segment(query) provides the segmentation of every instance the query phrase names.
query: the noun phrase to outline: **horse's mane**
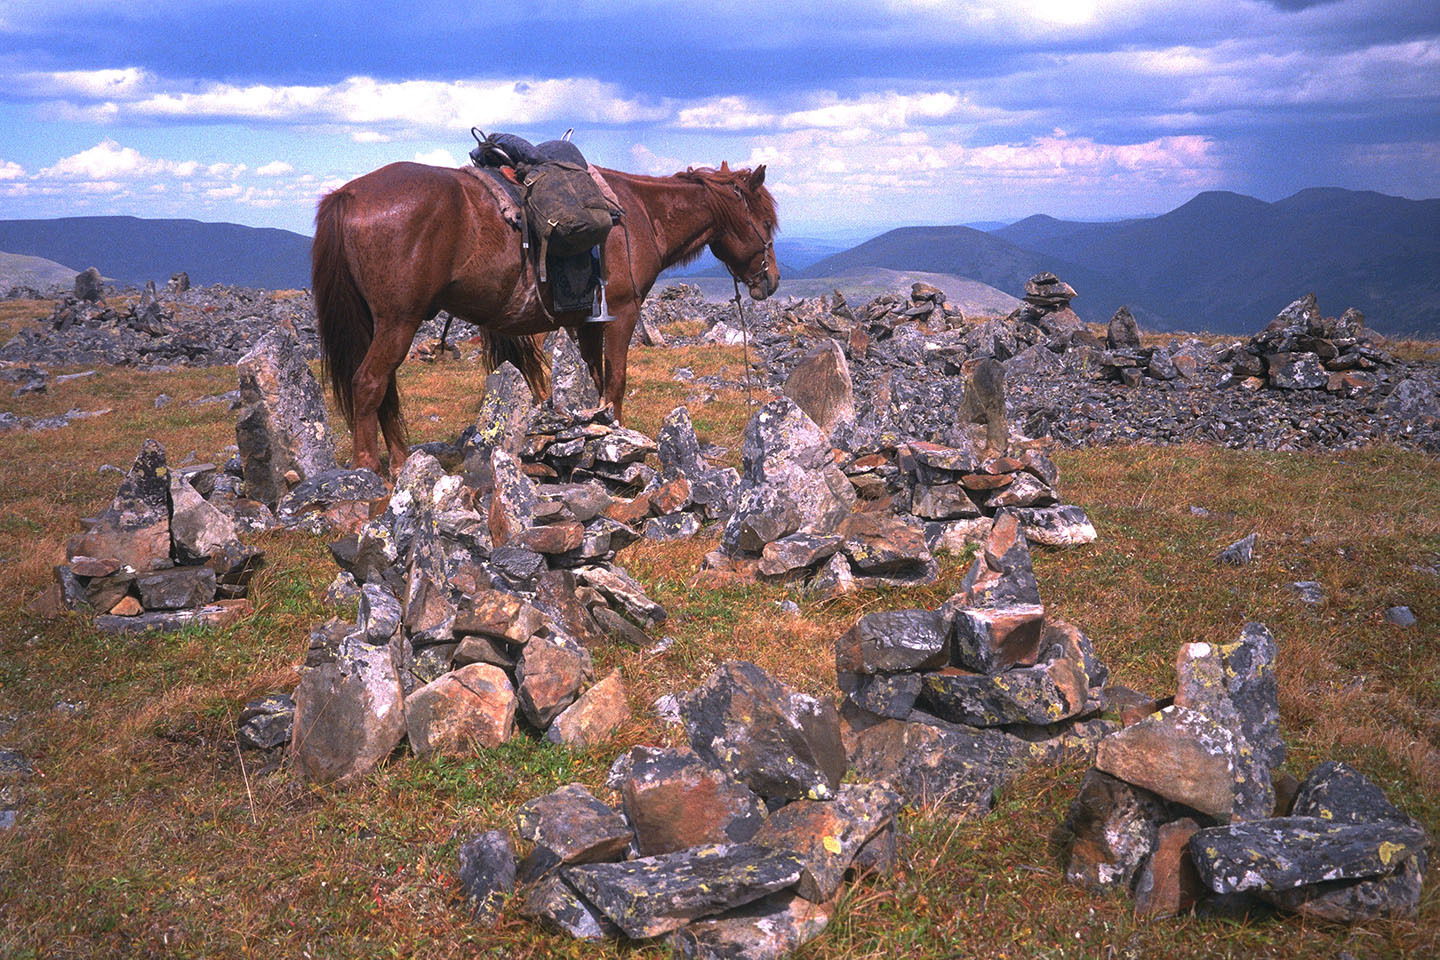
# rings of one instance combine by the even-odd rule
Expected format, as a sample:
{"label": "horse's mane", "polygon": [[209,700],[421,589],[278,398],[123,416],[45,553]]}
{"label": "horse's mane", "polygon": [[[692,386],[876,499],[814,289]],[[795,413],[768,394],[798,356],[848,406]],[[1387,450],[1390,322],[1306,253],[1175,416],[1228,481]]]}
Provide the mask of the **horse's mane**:
{"label": "horse's mane", "polygon": [[732,192],[725,188],[738,184],[744,192],[753,198],[762,224],[772,232],[777,228],[778,216],[774,198],[763,184],[756,190],[749,190],[749,179],[752,172],[749,168],[732,169],[723,164],[721,169],[707,168],[690,168],[673,176],[678,179],[707,186],[713,214],[727,229],[743,235],[749,228],[746,222],[737,218],[734,204],[727,201]]}

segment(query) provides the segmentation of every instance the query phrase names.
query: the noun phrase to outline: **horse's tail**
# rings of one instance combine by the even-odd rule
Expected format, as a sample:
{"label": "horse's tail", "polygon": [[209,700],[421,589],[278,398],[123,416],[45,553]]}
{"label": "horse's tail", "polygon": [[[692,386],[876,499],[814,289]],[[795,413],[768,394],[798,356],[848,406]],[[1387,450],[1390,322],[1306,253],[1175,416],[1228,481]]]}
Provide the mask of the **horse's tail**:
{"label": "horse's tail", "polygon": [[[551,394],[551,366],[543,348],[545,334],[514,336],[498,334],[482,327],[478,336],[480,348],[479,358],[484,372],[487,376],[505,362],[509,362],[522,373],[537,403],[543,402]],[[557,331],[557,335],[565,335]]]}
{"label": "horse's tail", "polygon": [[[312,286],[322,350],[322,373],[329,378],[336,403],[352,432],[355,420],[353,379],[372,342],[374,325],[373,314],[356,281],[345,252],[344,225],[349,192],[342,187],[324,196],[317,209],[314,240],[312,244]],[[403,436],[404,428],[395,379],[392,375],[378,412],[378,418],[387,435]]]}

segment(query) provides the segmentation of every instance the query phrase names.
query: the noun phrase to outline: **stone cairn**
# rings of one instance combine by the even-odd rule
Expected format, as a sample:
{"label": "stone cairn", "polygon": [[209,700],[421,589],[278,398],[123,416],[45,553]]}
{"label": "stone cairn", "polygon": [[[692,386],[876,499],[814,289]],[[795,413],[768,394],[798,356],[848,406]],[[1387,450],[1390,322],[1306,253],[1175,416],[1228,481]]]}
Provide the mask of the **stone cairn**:
{"label": "stone cairn", "polygon": [[[967,426],[963,448],[903,439],[880,430],[858,436],[845,356],[830,340],[795,366],[782,397],[763,406],[745,428],[743,470],[736,507],[723,530],[720,547],[706,558],[706,568],[728,575],[800,582],[827,596],[880,585],[902,586],[935,582],[938,570],[933,550],[956,550],[985,537],[999,511],[1011,509],[1034,540],[1057,546],[1093,542],[1096,532],[1080,507],[1059,504],[1057,469],[1037,444],[1012,444],[1004,413],[1004,369],[991,357],[972,365],[959,417]],[[855,452],[846,453],[830,446],[836,436]]]}
{"label": "stone cairn", "polygon": [[[460,880],[478,918],[493,924],[502,896],[518,887],[518,912],[548,927],[583,939],[668,937],[680,957],[781,957],[824,931],[847,875],[890,871],[897,854],[896,814],[903,804],[941,802],[958,817],[981,815],[993,804],[995,793],[1029,763],[1092,755],[1099,737],[1118,725],[1099,719],[1107,672],[1080,631],[1044,615],[1020,524],[1003,512],[961,592],[936,611],[914,610],[866,615],[835,643],[843,704],[798,693],[747,662],[727,662],[677,703],[689,747],[636,746],[617,757],[605,784],[616,796],[608,803],[577,783],[527,802],[516,813],[516,832],[530,847],[518,864],[507,833],[493,829],[467,840],[459,850]],[[843,782],[849,769],[860,782]]]}
{"label": "stone cairn", "polygon": [[67,543],[65,563],[55,567],[55,585],[30,606],[33,612],[55,616],[64,608],[95,612],[95,627],[105,633],[130,633],[151,630],[173,631],[193,624],[221,626],[249,613],[246,585],[263,562],[263,552],[239,542],[234,518],[201,494],[225,489],[213,464],[200,464],[171,471],[162,445],[147,439],[107,510],[84,522],[85,530]]}
{"label": "stone cairn", "polygon": [[1371,392],[1378,382],[1377,372],[1395,363],[1392,357],[1376,347],[1364,328],[1365,316],[1357,309],[1349,308],[1338,318],[1322,317],[1314,293],[1292,302],[1262,331],[1243,344],[1236,344],[1223,351],[1216,360],[1231,367],[1225,382],[1251,391],[1266,387],[1289,390],[1322,389],[1351,399]]}
{"label": "stone cairn", "polygon": [[798,693],[750,663],[733,661],[722,664],[698,687],[679,698],[679,713],[689,747],[636,746],[617,756],[606,781],[616,800],[607,804],[577,782],[523,804],[515,814],[516,832],[529,849],[519,864],[507,833],[494,829],[467,840],[459,849],[459,880],[479,920],[495,923],[502,897],[519,885],[518,912],[551,929],[585,940],[667,938],[679,957],[779,958],[822,933],[849,876],[890,872],[898,849],[895,817],[904,798],[885,784],[841,782],[847,766],[841,721],[832,702]]}
{"label": "stone cairn", "polygon": [[1159,917],[1199,909],[1232,914],[1247,912],[1262,903],[1315,918],[1346,923],[1414,912],[1419,902],[1430,840],[1423,829],[1389,802],[1381,789],[1353,769],[1330,760],[1318,766],[1301,782],[1274,773],[1287,754],[1279,732],[1275,640],[1263,625],[1249,622],[1233,644],[1188,643],[1177,654],[1177,693],[1157,703],[1138,696],[1119,706],[1124,728],[1104,738],[1065,820],[1067,880],[1098,891],[1123,890],[1133,893],[1139,912]]}

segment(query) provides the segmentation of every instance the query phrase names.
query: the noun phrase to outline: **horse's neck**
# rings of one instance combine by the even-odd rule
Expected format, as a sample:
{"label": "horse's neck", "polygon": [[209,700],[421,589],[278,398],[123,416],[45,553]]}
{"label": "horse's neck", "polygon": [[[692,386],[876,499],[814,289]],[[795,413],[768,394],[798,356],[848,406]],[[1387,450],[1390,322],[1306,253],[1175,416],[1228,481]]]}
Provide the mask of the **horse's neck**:
{"label": "horse's neck", "polygon": [[640,202],[652,226],[661,270],[697,256],[712,238],[715,222],[704,185],[672,178],[637,178],[626,183]]}

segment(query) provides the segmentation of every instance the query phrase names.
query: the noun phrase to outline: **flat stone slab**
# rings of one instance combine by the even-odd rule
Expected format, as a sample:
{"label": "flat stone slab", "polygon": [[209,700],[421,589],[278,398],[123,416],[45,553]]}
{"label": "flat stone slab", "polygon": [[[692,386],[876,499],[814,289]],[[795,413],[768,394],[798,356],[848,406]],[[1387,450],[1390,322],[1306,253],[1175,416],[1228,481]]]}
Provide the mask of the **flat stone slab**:
{"label": "flat stone slab", "polygon": [[1316,817],[1291,816],[1238,823],[1201,830],[1190,839],[1190,850],[1203,882],[1216,893],[1225,894],[1241,891],[1276,891],[1329,881],[1364,878],[1390,874],[1406,860],[1421,854],[1429,842],[1425,832],[1417,827],[1395,823],[1341,824]]}
{"label": "flat stone slab", "polygon": [[565,867],[561,875],[632,939],[644,939],[668,933],[691,921],[740,906],[797,884],[804,866],[797,855],[752,844],[701,846],[674,853],[622,862]]}
{"label": "flat stone slab", "polygon": [[191,626],[221,627],[249,614],[252,608],[248,600],[234,600],[224,600],[191,609],[148,611],[135,616],[101,615],[96,617],[94,623],[97,629],[106,634],[128,634],[152,631],[169,633]]}
{"label": "flat stone slab", "polygon": [[833,915],[833,903],[817,904],[791,893],[778,893],[720,916],[694,922],[673,933],[671,943],[676,955],[684,960],[780,960],[822,933]]}
{"label": "flat stone slab", "polygon": [[1024,762],[1017,759],[1028,750],[1024,741],[998,730],[969,728],[934,719],[929,722],[888,719],[857,733],[850,757],[851,766],[861,779],[886,783],[915,805],[938,803],[963,816],[982,814],[993,806],[995,793],[1011,780]]}
{"label": "flat stone slab", "polygon": [[675,852],[692,846],[749,841],[765,820],[765,806],[750,788],[705,763],[694,751],[684,748],[636,747],[623,757],[628,769],[619,782],[626,816],[634,827],[639,853],[648,856]]}

